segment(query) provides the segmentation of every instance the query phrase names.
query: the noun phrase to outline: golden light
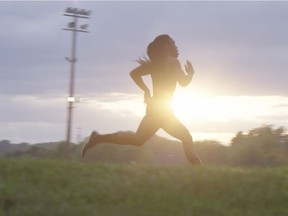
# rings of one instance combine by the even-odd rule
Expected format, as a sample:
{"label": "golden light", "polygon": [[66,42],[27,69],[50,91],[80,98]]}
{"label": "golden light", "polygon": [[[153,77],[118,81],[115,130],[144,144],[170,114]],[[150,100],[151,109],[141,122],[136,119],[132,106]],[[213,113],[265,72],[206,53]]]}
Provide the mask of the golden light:
{"label": "golden light", "polygon": [[[179,119],[191,132],[194,140],[216,139],[224,143],[228,144],[238,131],[245,130],[263,124],[271,124],[275,125],[286,126],[288,122],[285,117],[287,115],[288,97],[280,96],[236,96],[214,95],[210,93],[196,89],[182,89],[180,88],[176,91],[173,103],[175,114]],[[126,128],[129,122],[133,122],[130,126],[133,130],[138,127],[139,122],[144,115],[146,106],[144,103],[142,94],[112,93],[98,94],[93,98],[86,98],[82,97],[81,106],[79,105],[78,113],[83,115],[80,119],[84,122],[83,125],[88,124],[92,116],[99,112],[105,118],[111,115],[115,120],[115,124],[110,127],[116,127],[122,129]],[[166,136],[170,139],[171,137],[164,132],[160,130],[160,135]]]}
{"label": "golden light", "polygon": [[192,92],[182,92],[176,93],[173,104],[175,112],[175,113],[179,118],[184,119],[197,119],[208,120],[206,119],[213,120],[222,120],[224,116],[225,115],[225,117],[231,116],[231,113],[224,112],[226,113],[221,112],[226,108],[227,108],[227,101],[220,101],[222,102],[217,101],[213,98],[206,97],[196,93]]}
{"label": "golden light", "polygon": [[232,119],[250,119],[250,120],[262,115],[267,115],[271,110],[271,106],[267,106],[269,104],[271,105],[271,98],[267,97],[240,96],[214,96],[202,94],[198,92],[194,91],[180,90],[175,95],[173,103],[175,113],[180,119],[201,120],[209,121],[226,122]]}

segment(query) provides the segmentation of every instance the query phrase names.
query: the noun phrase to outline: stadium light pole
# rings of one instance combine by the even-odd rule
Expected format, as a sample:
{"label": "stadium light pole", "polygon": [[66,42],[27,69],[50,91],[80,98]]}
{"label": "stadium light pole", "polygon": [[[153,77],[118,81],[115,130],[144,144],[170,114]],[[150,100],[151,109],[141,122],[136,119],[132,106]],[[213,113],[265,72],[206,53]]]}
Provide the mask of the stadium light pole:
{"label": "stadium light pole", "polygon": [[70,74],[69,91],[69,95],[67,99],[68,105],[67,121],[66,142],[66,150],[67,158],[69,158],[70,149],[71,143],[71,137],[72,119],[73,105],[75,101],[74,92],[75,65],[77,60],[76,57],[77,34],[79,32],[81,32],[88,33],[87,28],[88,28],[88,24],[80,25],[78,25],[78,18],[80,18],[89,19],[90,17],[91,11],[86,10],[82,9],[67,7],[63,15],[66,16],[73,18],[72,22],[69,22],[67,28],[63,28],[63,30],[71,31],[72,33],[72,42],[71,55],[72,56],[64,58],[69,62],[70,62]]}

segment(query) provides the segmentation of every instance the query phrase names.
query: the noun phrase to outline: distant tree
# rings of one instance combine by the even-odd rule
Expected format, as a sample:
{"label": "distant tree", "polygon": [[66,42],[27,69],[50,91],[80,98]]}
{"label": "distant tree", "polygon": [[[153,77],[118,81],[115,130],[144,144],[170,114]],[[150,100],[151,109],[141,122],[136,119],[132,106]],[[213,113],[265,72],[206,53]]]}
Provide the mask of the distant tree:
{"label": "distant tree", "polygon": [[[271,166],[288,164],[288,160],[286,159],[288,151],[288,140],[287,135],[284,128],[280,127],[274,130],[271,125],[264,125],[264,126],[250,130],[246,135],[239,131],[236,136],[231,140],[231,146],[232,148],[231,155],[235,164],[240,165],[254,165]],[[285,153],[286,157],[283,157]]]}
{"label": "distant tree", "polygon": [[244,144],[242,143],[245,142],[245,134],[244,136],[242,131],[240,131],[240,133],[239,131],[233,139],[232,137],[231,144],[230,142],[231,146],[232,146]]}
{"label": "distant tree", "polygon": [[202,161],[203,161],[204,164],[211,165],[225,165],[228,163],[229,153],[229,146],[225,146],[220,143],[221,142],[209,140],[205,140],[203,141],[199,141],[195,142],[195,146],[198,150]]}
{"label": "distant tree", "polygon": [[[253,129],[245,133],[241,131],[236,134],[229,146],[225,146],[218,142],[209,140],[201,141],[196,141],[195,145],[204,163],[208,165],[252,166],[288,166],[288,136],[284,127],[280,127],[275,129],[270,125],[264,125],[264,126]],[[158,136],[154,136],[141,148],[130,146],[120,146],[111,144],[105,145],[99,144],[87,154],[84,160],[90,161],[120,163],[144,163],[149,164],[153,163],[170,164],[184,164],[186,160],[183,155],[183,150],[180,142],[171,140]],[[0,143],[0,150],[3,150],[2,155],[15,158],[22,157],[27,157],[51,159],[66,159],[67,146],[65,141],[54,143],[43,143],[31,145],[26,143],[16,144],[11,144],[9,140],[2,140]],[[79,144],[74,144],[70,146],[69,155],[69,159],[80,159],[79,153],[85,140]]]}
{"label": "distant tree", "polygon": [[9,140],[3,140],[1,141],[0,142],[0,155],[3,154],[4,154],[11,151],[12,150],[12,146]]}

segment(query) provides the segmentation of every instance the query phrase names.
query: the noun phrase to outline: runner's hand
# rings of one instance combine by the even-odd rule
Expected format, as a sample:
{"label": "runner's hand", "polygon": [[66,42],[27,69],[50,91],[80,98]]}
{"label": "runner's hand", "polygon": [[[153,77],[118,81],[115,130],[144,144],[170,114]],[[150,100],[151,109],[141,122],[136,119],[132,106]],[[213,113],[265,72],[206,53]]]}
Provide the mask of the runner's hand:
{"label": "runner's hand", "polygon": [[194,74],[194,69],[190,61],[187,60],[185,65],[185,69],[186,73],[193,76]]}

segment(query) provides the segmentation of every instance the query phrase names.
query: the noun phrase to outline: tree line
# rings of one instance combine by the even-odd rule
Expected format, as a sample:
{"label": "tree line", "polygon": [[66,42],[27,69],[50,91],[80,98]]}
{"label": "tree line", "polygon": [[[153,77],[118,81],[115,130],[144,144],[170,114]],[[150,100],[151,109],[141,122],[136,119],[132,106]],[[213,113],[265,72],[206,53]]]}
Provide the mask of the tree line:
{"label": "tree line", "polygon": [[[87,141],[85,140],[79,144],[72,144],[68,150],[65,141],[54,143],[49,143],[45,145],[35,144],[36,145],[21,144],[21,148],[7,152],[1,156],[7,158],[15,158],[28,157],[50,159],[65,159],[68,155],[70,159],[111,163],[134,163],[157,164],[188,164],[184,156],[183,149],[180,142],[171,140],[155,135],[145,145],[141,147],[117,145],[113,144],[99,144],[86,155],[84,159],[80,158],[79,154],[83,144]],[[265,125],[258,128],[253,129],[246,133],[239,131],[231,141],[229,146],[225,146],[217,141],[210,140],[200,141],[196,141],[195,145],[202,159],[204,164],[211,165],[240,166],[259,166],[263,167],[288,166],[288,135],[283,127],[274,129],[272,125]],[[6,147],[9,141],[6,140]]]}

